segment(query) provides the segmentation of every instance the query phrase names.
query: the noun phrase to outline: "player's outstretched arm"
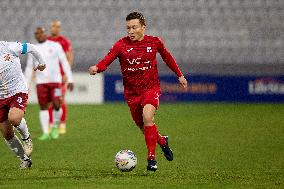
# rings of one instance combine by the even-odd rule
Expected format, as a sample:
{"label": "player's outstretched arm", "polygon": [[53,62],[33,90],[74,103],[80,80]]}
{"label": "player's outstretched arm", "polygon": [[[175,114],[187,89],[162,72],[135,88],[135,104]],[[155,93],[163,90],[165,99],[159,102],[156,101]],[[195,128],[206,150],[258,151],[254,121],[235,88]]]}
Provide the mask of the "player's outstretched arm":
{"label": "player's outstretched arm", "polygon": [[158,51],[160,54],[163,60],[172,71],[179,77],[181,77],[183,75],[178,66],[175,59],[174,58],[165,46],[163,42],[159,39],[158,50]]}
{"label": "player's outstretched arm", "polygon": [[118,41],[110,50],[106,56],[97,64],[90,67],[89,70],[88,69],[90,75],[94,75],[101,72],[105,71],[110,64],[118,57],[119,53],[120,46]]}
{"label": "player's outstretched arm", "polygon": [[34,67],[34,71],[39,70],[39,71],[43,71],[46,67],[46,65],[41,55],[37,49],[35,45],[28,43],[23,44],[26,45],[27,45],[27,53],[31,53],[35,58],[37,62],[37,63]]}
{"label": "player's outstretched arm", "polygon": [[160,54],[162,58],[167,65],[178,77],[178,79],[181,85],[185,88],[187,88],[187,81],[180,70],[174,58],[166,48],[162,41],[160,39],[159,44],[158,51]]}

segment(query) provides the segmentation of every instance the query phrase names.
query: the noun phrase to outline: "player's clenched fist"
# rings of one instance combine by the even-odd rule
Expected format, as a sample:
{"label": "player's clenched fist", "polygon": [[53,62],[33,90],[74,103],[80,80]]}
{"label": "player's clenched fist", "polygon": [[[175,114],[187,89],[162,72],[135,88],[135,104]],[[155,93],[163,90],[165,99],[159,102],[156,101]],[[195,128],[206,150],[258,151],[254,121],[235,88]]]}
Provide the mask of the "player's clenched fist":
{"label": "player's clenched fist", "polygon": [[95,64],[93,67],[92,65],[89,69],[89,73],[90,75],[94,75],[98,72],[98,68]]}
{"label": "player's clenched fist", "polygon": [[34,68],[34,71],[39,70],[39,71],[43,71],[46,67],[46,64],[38,64],[38,66]]}

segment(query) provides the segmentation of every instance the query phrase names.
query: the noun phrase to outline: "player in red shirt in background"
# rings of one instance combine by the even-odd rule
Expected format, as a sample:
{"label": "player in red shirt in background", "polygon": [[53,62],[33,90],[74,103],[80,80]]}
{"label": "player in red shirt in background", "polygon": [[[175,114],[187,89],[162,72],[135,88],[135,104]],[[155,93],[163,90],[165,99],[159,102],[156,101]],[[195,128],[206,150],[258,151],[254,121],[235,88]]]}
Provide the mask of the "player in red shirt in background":
{"label": "player in red shirt in background", "polygon": [[[56,20],[51,23],[50,31],[51,35],[51,36],[48,37],[48,40],[54,41],[60,43],[66,55],[66,56],[71,68],[72,68],[74,58],[71,44],[70,40],[65,37],[61,35],[60,36],[61,30],[61,22],[57,20]],[[67,106],[65,100],[65,95],[67,91],[66,77],[62,68],[61,64],[60,63],[60,68],[63,80],[62,83],[62,95],[63,93],[62,111],[61,122],[59,128],[59,133],[61,134],[65,134],[66,132],[66,128],[67,110]],[[50,119],[50,123],[52,123],[52,108],[50,108],[49,111]]]}
{"label": "player in red shirt in background", "polygon": [[110,64],[117,58],[119,58],[123,79],[124,89],[124,94],[132,115],[132,117],[136,124],[143,131],[148,151],[148,163],[147,170],[152,171],[156,171],[157,167],[156,157],[156,144],[158,143],[162,149],[167,160],[172,161],[173,159],[173,153],[168,144],[168,136],[163,136],[158,132],[156,124],[154,122],[154,116],[159,104],[159,98],[161,93],[160,84],[157,67],[156,54],[159,53],[169,68],[178,76],[178,80],[185,89],[187,86],[187,81],[178,67],[175,60],[158,37],[144,35],[146,26],[145,19],[141,13],[133,12],[126,16],[126,24],[128,36],[121,39],[117,42],[114,45],[107,55],[97,64],[89,68],[89,73],[92,75],[105,71]]}

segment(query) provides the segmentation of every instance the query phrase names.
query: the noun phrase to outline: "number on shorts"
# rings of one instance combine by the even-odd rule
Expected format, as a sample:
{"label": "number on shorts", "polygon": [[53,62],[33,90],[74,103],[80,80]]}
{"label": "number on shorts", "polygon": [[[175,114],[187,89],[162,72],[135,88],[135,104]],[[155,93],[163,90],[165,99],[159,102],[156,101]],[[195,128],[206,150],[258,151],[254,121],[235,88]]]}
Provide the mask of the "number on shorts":
{"label": "number on shorts", "polygon": [[20,105],[23,101],[22,97],[18,97],[17,101]]}

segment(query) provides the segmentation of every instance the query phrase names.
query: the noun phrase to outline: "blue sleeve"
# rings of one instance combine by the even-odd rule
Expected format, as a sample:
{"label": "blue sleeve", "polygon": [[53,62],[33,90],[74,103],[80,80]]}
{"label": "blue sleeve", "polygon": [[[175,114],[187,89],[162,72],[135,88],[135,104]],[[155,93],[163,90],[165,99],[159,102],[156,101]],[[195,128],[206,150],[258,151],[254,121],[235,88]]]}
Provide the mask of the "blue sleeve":
{"label": "blue sleeve", "polygon": [[26,54],[27,52],[27,43],[26,42],[22,44],[22,50],[21,54]]}

